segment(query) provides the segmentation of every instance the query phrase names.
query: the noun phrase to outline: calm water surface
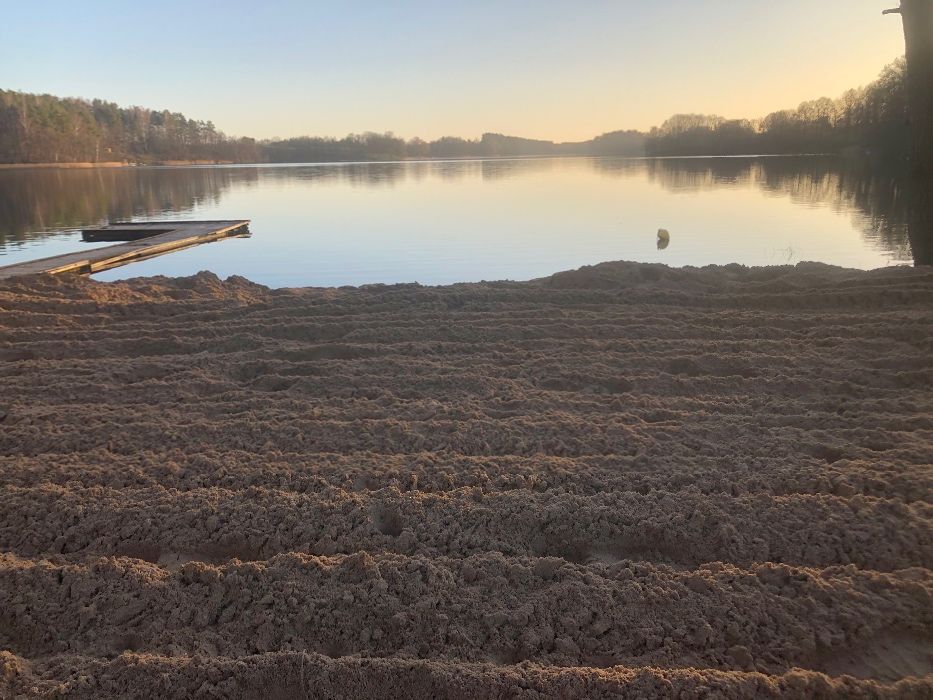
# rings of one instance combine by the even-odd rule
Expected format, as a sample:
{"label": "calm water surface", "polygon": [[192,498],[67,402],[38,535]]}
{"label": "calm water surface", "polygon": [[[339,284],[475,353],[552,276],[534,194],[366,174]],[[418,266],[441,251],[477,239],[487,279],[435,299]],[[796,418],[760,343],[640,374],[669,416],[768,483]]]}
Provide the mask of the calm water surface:
{"label": "calm water surface", "polygon": [[[898,178],[857,163],[826,157],[645,160],[592,158],[317,165],[0,171],[0,265],[87,248],[76,229],[110,221],[184,219],[252,219],[252,237],[209,244],[96,275],[105,280],[147,275],[189,275],[208,268],[223,277],[236,274],[270,286],[324,286],[417,281],[426,284],[502,279],[524,280],[610,259],[659,262],[675,266],[736,263],[762,265],[817,261],[864,269],[911,262],[906,201]],[[659,250],[655,232],[662,227],[672,232],[669,247]]]}

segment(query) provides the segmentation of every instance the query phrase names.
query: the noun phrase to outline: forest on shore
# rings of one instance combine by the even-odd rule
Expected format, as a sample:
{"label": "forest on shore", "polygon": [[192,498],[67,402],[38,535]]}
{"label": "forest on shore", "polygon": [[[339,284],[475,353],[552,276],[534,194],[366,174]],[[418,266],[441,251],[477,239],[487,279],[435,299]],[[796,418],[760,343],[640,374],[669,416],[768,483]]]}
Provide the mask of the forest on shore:
{"label": "forest on shore", "polygon": [[352,134],[343,138],[305,137],[259,141],[248,137],[232,138],[219,131],[212,122],[187,118],[183,114],[137,107],[122,107],[110,102],[0,90],[0,164],[42,163],[117,162],[148,164],[182,161],[255,163],[367,161],[443,158],[549,156],[558,155],[623,156],[680,156],[825,153],[872,153],[898,157],[906,155],[909,147],[906,113],[905,62],[901,59],[886,67],[876,81],[865,87],[850,90],[837,99],[823,98],[802,103],[797,109],[777,111],[760,119],[726,119],[717,115],[678,114],[649,132],[614,131],[583,142],[561,143],[488,133],[474,140],[448,136],[430,142],[417,138],[406,140],[389,133]]}

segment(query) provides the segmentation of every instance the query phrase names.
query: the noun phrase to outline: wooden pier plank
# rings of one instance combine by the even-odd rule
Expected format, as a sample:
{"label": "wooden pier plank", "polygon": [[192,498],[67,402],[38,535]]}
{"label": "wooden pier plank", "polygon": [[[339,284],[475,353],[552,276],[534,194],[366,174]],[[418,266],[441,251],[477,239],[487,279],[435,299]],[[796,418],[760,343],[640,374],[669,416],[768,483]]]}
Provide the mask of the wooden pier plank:
{"label": "wooden pier plank", "polygon": [[219,221],[184,221],[150,222],[115,224],[95,229],[101,231],[131,228],[148,228],[165,231],[155,235],[127,242],[0,267],[0,280],[23,275],[45,273],[56,274],[63,273],[92,274],[189,247],[248,233],[249,220],[223,220]]}

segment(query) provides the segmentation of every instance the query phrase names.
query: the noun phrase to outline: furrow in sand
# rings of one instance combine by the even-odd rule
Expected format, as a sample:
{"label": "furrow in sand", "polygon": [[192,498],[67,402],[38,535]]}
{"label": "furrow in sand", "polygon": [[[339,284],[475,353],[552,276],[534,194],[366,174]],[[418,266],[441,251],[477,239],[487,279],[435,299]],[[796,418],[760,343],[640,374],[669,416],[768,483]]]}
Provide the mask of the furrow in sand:
{"label": "furrow in sand", "polygon": [[[108,312],[97,304],[94,314],[79,314],[77,300],[61,304],[71,312],[68,316],[53,314],[29,317],[30,323],[20,323],[21,309],[12,309],[3,314],[3,324],[18,330],[18,338],[32,342],[47,340],[52,330],[79,343],[99,337],[109,341],[156,340],[160,328],[175,336],[196,340],[219,337],[218,328],[224,327],[226,336],[246,335],[284,341],[301,334],[327,341],[352,339],[357,343],[389,342],[392,338],[405,338],[421,344],[446,338],[451,342],[467,342],[471,333],[488,340],[488,332],[517,343],[527,342],[529,333],[535,341],[560,341],[560,345],[603,334],[629,341],[667,342],[694,339],[706,343],[729,339],[748,340],[754,329],[765,343],[788,337],[790,341],[809,335],[819,338],[843,337],[861,340],[877,338],[890,318],[904,322],[896,336],[905,338],[918,322],[912,311],[923,306],[923,300],[905,300],[896,308],[867,308],[863,310],[821,308],[789,315],[779,310],[748,310],[688,308],[648,303],[636,294],[604,298],[602,305],[586,305],[567,298],[537,305],[532,312],[510,295],[473,312],[447,304],[429,305],[422,299],[416,306],[404,298],[376,313],[371,306],[352,305],[340,317],[303,313],[315,302],[310,295],[292,297],[279,314],[257,313],[255,305],[225,305],[226,313],[183,313],[149,316],[130,306],[121,305]],[[450,323],[451,312],[467,324],[462,328]],[[583,336],[567,334],[572,329],[591,332]]]}
{"label": "furrow in sand", "polygon": [[[295,415],[282,408],[197,415],[148,409],[131,416],[116,407],[93,411],[66,420],[33,407],[33,414],[0,433],[0,452],[10,456],[35,457],[48,453],[84,453],[105,448],[116,455],[131,455],[153,449],[178,450],[193,454],[235,450],[256,454],[273,452],[404,455],[428,452],[485,457],[525,456],[641,458],[643,465],[670,460],[686,464],[724,456],[722,450],[734,446],[733,463],[739,464],[772,459],[837,461],[843,458],[891,464],[895,478],[903,465],[928,463],[929,429],[912,430],[908,422],[897,433],[870,426],[826,431],[819,423],[801,427],[794,418],[752,420],[723,418],[710,427],[700,419],[690,422],[657,420],[649,422],[621,412],[599,419],[559,412],[518,415],[453,417],[440,410],[434,418],[427,417],[431,406],[409,407],[418,417],[373,418],[363,414],[337,421],[317,410]],[[367,413],[377,411],[376,406],[368,406]]]}
{"label": "furrow in sand", "polygon": [[329,453],[284,453],[279,450],[176,449],[142,450],[126,454],[98,448],[81,453],[46,453],[36,457],[0,456],[0,484],[7,486],[32,487],[44,484],[76,488],[161,488],[183,491],[214,487],[236,492],[254,487],[296,493],[318,493],[335,488],[350,492],[366,492],[392,488],[425,493],[442,493],[465,488],[479,488],[489,492],[513,491],[542,493],[554,491],[579,495],[631,492],[641,494],[684,491],[714,495],[860,495],[908,502],[928,501],[933,490],[933,477],[920,449],[881,454],[855,450],[851,444],[837,446],[807,441],[801,436],[799,454],[746,455],[738,462],[719,456],[682,455],[659,447],[636,457],[600,456],[570,458],[544,455],[522,456],[478,456],[431,452],[391,455],[363,452],[352,455]]}
{"label": "furrow in sand", "polygon": [[[467,354],[475,344],[508,349],[565,350],[580,346],[580,338],[617,344],[619,353],[632,352],[639,346],[655,346],[661,350],[695,343],[699,352],[720,350],[725,346],[752,349],[760,339],[764,347],[784,341],[783,351],[807,351],[806,343],[836,345],[842,352],[856,347],[890,348],[884,341],[919,347],[930,341],[914,314],[891,318],[867,315],[854,319],[816,315],[806,320],[798,320],[796,329],[782,329],[782,317],[774,316],[774,326],[760,327],[769,319],[758,319],[754,325],[735,323],[714,314],[688,320],[660,314],[651,320],[654,325],[632,325],[628,315],[609,322],[589,323],[576,318],[562,318],[562,312],[554,312],[558,320],[551,324],[523,325],[523,320],[504,317],[488,328],[462,320],[463,325],[450,323],[456,314],[450,313],[439,319],[424,319],[424,325],[407,326],[411,318],[400,309],[398,317],[375,322],[364,317],[353,320],[353,331],[314,324],[290,324],[265,328],[258,319],[238,330],[225,327],[225,333],[205,332],[203,325],[164,329],[155,324],[136,327],[131,323],[92,332],[73,333],[57,328],[18,330],[15,340],[0,350],[0,358],[7,361],[52,360],[133,356],[154,359],[202,353],[248,353],[287,342],[338,343],[371,355],[412,354],[427,355],[459,345]],[[902,321],[896,330],[887,325],[892,321]],[[375,324],[371,333],[366,330],[367,322]],[[65,346],[59,342],[63,337],[70,341]]]}
{"label": "furrow in sand", "polygon": [[930,602],[933,580],[919,568],[890,575],[846,567],[818,570],[766,563],[743,569],[716,563],[688,573],[643,563],[574,565],[555,558],[517,558],[488,554],[458,559],[359,554],[343,557],[280,556],[270,561],[211,566],[191,561],[173,571],[128,559],[103,558],[87,564],[53,563],[0,555],[1,636],[4,647],[27,659],[67,653],[111,657],[126,651],[169,656],[244,656],[272,651],[312,651],[332,657],[354,656],[435,659],[513,664],[529,659],[552,666],[698,668],[781,674],[795,667],[827,672],[846,654],[878,654],[880,642],[914,646],[898,676],[892,668],[880,680],[931,673]]}
{"label": "furrow in sand", "polygon": [[[365,398],[366,394],[404,399],[472,401],[480,405],[501,404],[504,400],[523,401],[532,406],[544,399],[595,410],[598,400],[611,404],[623,395],[630,404],[647,396],[679,402],[704,399],[710,403],[735,401],[739,397],[785,403],[787,407],[816,405],[828,399],[874,402],[901,398],[904,406],[917,401],[929,404],[929,388],[933,387],[933,363],[924,359],[892,371],[896,359],[864,349],[858,375],[852,375],[852,367],[800,367],[814,361],[805,357],[763,358],[768,367],[754,368],[745,355],[731,358],[656,354],[653,367],[638,368],[623,360],[601,362],[582,353],[572,357],[519,356],[490,358],[476,365],[462,365],[456,359],[427,358],[399,363],[382,360],[377,365],[358,360],[328,363],[271,361],[263,359],[236,362],[229,358],[199,358],[189,363],[149,363],[140,360],[102,361],[93,366],[64,362],[47,362],[7,369],[7,376],[0,379],[0,386],[42,405],[75,404],[84,396],[86,402],[96,402],[103,393],[121,389],[116,404],[145,403],[144,390],[181,393],[210,402],[219,393],[235,403],[258,398],[314,402],[329,397],[339,401],[354,396]],[[57,397],[43,392],[37,376],[46,375],[61,385],[64,393]],[[795,364],[791,371],[773,367],[779,362]]]}
{"label": "furrow in sand", "polygon": [[497,492],[469,489],[441,494],[388,490],[354,493],[336,489],[307,494],[253,488],[243,491],[204,489],[181,492],[162,488],[128,489],[57,487],[49,485],[29,488],[6,487],[0,492],[6,513],[0,531],[0,549],[28,556],[58,553],[124,554],[157,562],[167,557],[259,559],[290,551],[324,554],[376,551],[461,556],[490,551],[517,556],[553,556],[575,561],[641,559],[691,567],[714,560],[746,565],[760,560],[812,566],[851,564],[880,571],[933,565],[933,536],[930,504],[854,497],[789,495],[736,497],[689,492],[613,493],[584,496],[561,493]]}
{"label": "furrow in sand", "polygon": [[[857,679],[850,675],[834,678],[815,672],[796,670],[780,675],[698,669],[547,667],[535,665],[497,665],[433,660],[337,657],[305,652],[273,652],[245,657],[171,657],[125,653],[111,660],[71,655],[34,662],[0,651],[0,673],[14,697],[97,699],[101,697],[186,699],[191,697],[258,698],[281,700],[304,697],[328,698],[361,697],[384,699],[415,697],[470,700],[478,697],[541,698],[592,698],[597,699],[683,697],[723,697],[751,700],[766,698],[786,700],[913,700],[930,697],[928,682],[915,677],[890,682]],[[882,657],[881,665],[889,668],[892,664]]]}

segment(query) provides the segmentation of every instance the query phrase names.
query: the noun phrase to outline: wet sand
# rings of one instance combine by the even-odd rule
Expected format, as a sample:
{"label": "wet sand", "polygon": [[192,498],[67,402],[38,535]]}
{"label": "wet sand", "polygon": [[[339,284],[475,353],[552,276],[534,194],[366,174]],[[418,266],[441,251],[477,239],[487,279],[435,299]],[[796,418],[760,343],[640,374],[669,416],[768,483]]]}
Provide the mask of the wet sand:
{"label": "wet sand", "polygon": [[694,270],[616,262],[527,283],[270,290],[236,277],[153,278],[106,284],[78,278],[25,278],[0,285],[0,697],[716,697],[933,698],[933,270],[903,268],[861,272],[818,265],[749,269],[734,266]]}

